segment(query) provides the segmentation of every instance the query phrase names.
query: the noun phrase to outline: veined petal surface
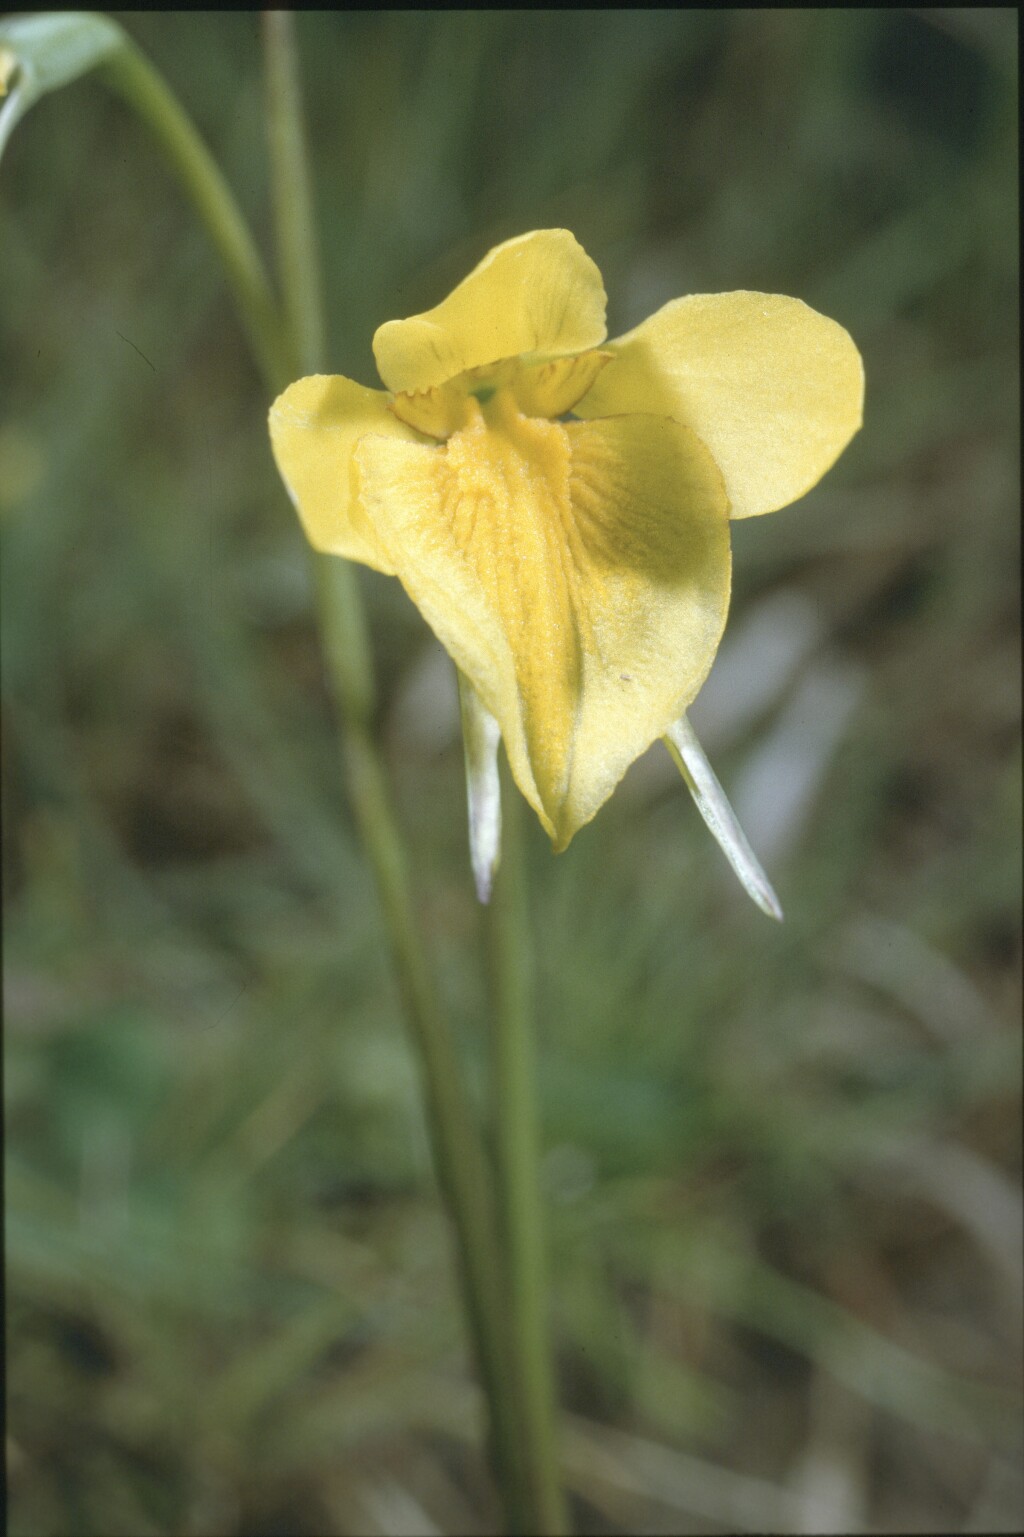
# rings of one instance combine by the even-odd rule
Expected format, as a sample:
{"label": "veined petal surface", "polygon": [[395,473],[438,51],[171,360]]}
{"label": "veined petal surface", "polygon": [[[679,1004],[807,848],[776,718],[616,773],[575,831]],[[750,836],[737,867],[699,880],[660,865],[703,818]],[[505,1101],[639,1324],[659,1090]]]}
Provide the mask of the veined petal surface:
{"label": "veined petal surface", "polygon": [[575,410],[587,419],[623,412],[663,413],[692,428],[707,446],[722,472],[734,519],[767,513],[793,502],[815,485],[861,426],[865,375],[859,352],[844,328],[795,298],[741,291],[717,295],[694,295],[672,301],[632,331],[605,346],[615,355]]}
{"label": "veined petal surface", "polygon": [[269,413],[270,436],[276,463],[310,541],[316,549],[361,562],[393,575],[393,570],[353,496],[352,450],[359,438],[369,432],[422,443],[422,436],[390,413],[386,392],[369,389],[342,376],[316,375],[293,382],[275,401]]}
{"label": "veined petal surface", "polygon": [[410,596],[500,725],[514,778],[560,849],[608,798],[630,763],[667,729],[694,697],[708,672],[724,626],[730,586],[728,505],[718,468],[695,434],[673,421],[650,414],[565,424],[524,417],[507,394],[483,410],[473,400],[470,424],[437,448],[366,436],[355,449],[360,499],[385,553]]}
{"label": "veined petal surface", "polygon": [[605,338],[606,295],[598,268],[569,231],[556,229],[531,232],[494,247],[440,305],[420,315],[383,324],[374,335],[373,348],[382,381],[394,392],[421,392],[432,388],[471,368],[530,352],[566,354],[597,347]]}

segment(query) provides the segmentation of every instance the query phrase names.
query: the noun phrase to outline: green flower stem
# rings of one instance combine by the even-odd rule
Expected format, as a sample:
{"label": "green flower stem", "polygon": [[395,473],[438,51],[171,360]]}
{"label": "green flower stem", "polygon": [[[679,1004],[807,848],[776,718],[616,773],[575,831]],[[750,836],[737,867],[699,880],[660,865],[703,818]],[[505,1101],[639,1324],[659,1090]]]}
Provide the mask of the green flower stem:
{"label": "green flower stem", "polygon": [[[439,1006],[424,949],[413,920],[402,844],[371,727],[374,693],[370,651],[355,573],[344,561],[315,559],[316,592],[325,657],[344,723],[343,756],[357,825],[377,882],[403,1002],[417,1046],[428,1108],[437,1176],[456,1228],[468,1316],[491,1412],[494,1456],[507,1496],[514,1483],[515,1431],[508,1395],[502,1329],[503,1298],[495,1221],[482,1141],[468,1101],[454,1044]],[[127,42],[101,66],[102,76],[150,128],[195,206],[223,262],[251,349],[271,396],[297,376],[306,357],[314,367],[323,349],[322,313],[294,58],[287,54],[288,20],[268,23],[268,54],[279,53],[270,65],[271,139],[282,271],[288,289],[287,324],[282,317],[261,258],[223,176],[192,123],[160,75],[135,46]],[[511,1530],[519,1529],[512,1505]]]}
{"label": "green flower stem", "polygon": [[319,372],[325,367],[326,333],[320,266],[301,94],[299,65],[293,20],[289,12],[267,10],[262,15],[267,82],[267,115],[273,185],[278,264],[289,331],[297,347],[299,369],[303,374]]}
{"label": "green flower stem", "polygon": [[531,954],[522,843],[520,798],[503,765],[502,852],[488,915],[493,1003],[493,1124],[499,1188],[508,1316],[506,1324],[518,1411],[524,1500],[528,1516],[527,1532],[538,1537],[563,1537],[570,1529],[560,1478],[555,1421],[555,1398],[549,1340],[541,1190],[539,1118],[536,1097],[536,1055],[532,1024]]}
{"label": "green flower stem", "polygon": [[[517,1500],[517,1440],[502,1327],[503,1305],[496,1222],[482,1139],[466,1095],[463,1075],[413,919],[403,847],[371,729],[374,690],[371,654],[355,571],[346,561],[319,556],[315,560],[316,591],[324,652],[344,723],[342,750],[349,790],[362,841],[374,871],[405,1010],[416,1041],[437,1177],[456,1229],[463,1292],[471,1332],[490,1410],[492,1450],[512,1532],[521,1530]],[[325,336],[323,304],[293,18],[289,11],[264,12],[272,183],[279,260],[289,325],[301,371],[314,372],[324,367]]]}
{"label": "green flower stem", "polygon": [[276,393],[292,376],[288,344],[282,319],[263,263],[244,220],[219,169],[194,126],[161,76],[134,44],[127,40],[99,67],[102,76],[151,129],[194,204],[224,264],[246,334],[262,374]]}
{"label": "green flower stem", "polygon": [[517,1433],[502,1324],[505,1307],[499,1263],[498,1233],[482,1138],[466,1096],[462,1071],[412,916],[404,851],[365,709],[370,695],[353,680],[353,657],[367,644],[353,568],[342,560],[319,557],[315,567],[323,645],[344,725],[341,744],[348,788],[363,846],[374,872],[405,1012],[416,1044],[437,1178],[456,1230],[461,1281],[471,1336],[490,1414],[490,1449],[511,1533],[522,1531],[517,1500]]}

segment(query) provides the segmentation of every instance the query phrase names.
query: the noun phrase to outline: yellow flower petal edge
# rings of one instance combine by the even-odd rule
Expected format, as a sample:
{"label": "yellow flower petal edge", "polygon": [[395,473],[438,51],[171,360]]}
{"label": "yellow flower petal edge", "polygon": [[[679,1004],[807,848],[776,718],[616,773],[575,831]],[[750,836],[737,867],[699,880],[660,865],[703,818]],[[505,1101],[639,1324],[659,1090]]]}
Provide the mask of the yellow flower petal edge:
{"label": "yellow flower petal edge", "polygon": [[794,298],[743,291],[716,295],[695,295],[672,301],[632,331],[605,346],[614,355],[575,410],[588,419],[623,412],[663,413],[692,428],[707,446],[722,472],[734,519],[776,511],[809,491],[831,466],[862,424],[864,374],[860,353],[843,327]]}
{"label": "yellow flower petal edge", "polygon": [[631,762],[675,721],[695,696],[711,665],[724,626],[730,587],[728,508],[720,474],[699,438],[673,420],[645,415],[564,424],[523,416],[509,393],[500,391],[487,405],[472,401],[469,424],[436,449],[367,435],[355,449],[360,500],[390,563],[424,616],[500,726],[514,778],[560,850],[607,799]]}
{"label": "yellow flower petal edge", "polygon": [[528,353],[564,354],[581,352],[599,346],[606,336],[606,298],[599,269],[568,230],[539,230],[507,241],[492,249],[439,306],[418,316],[383,324],[374,335],[373,348],[381,379],[394,392],[421,392],[433,388],[472,368]]}
{"label": "yellow flower petal edge", "polygon": [[390,413],[387,393],[366,388],[342,376],[311,376],[295,382],[276,399],[268,416],[274,459],[312,546],[321,551],[355,560],[390,574],[394,573],[352,492],[353,448],[359,439],[370,432],[421,443],[422,436]]}

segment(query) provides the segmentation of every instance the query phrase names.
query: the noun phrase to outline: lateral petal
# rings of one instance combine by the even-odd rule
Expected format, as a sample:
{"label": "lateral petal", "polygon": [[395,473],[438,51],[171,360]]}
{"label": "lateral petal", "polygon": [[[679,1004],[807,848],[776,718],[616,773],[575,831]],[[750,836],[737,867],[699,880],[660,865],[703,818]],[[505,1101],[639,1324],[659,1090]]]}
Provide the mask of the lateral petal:
{"label": "lateral petal", "polygon": [[421,315],[383,324],[375,334],[373,346],[380,377],[394,392],[423,392],[471,368],[528,353],[568,354],[596,347],[605,339],[606,297],[598,268],[568,230],[539,230],[511,239],[493,248],[443,302]]}
{"label": "lateral petal", "polygon": [[390,413],[387,393],[370,389],[344,377],[317,375],[297,380],[276,399],[269,412],[270,437],[277,466],[311,544],[318,550],[352,559],[393,575],[393,571],[353,493],[352,451],[356,442],[368,432],[420,443],[422,436]]}
{"label": "lateral petal", "polygon": [[475,402],[472,422],[437,449],[366,436],[355,450],[360,499],[385,553],[417,606],[500,726],[514,777],[559,850],[598,811],[632,761],[669,728],[695,696],[713,661],[729,605],[730,562],[727,500],[715,462],[692,432],[667,418],[639,416],[563,424],[523,417],[509,401],[487,421]]}
{"label": "lateral petal", "polygon": [[575,410],[584,418],[627,412],[663,413],[692,428],[707,446],[722,472],[734,519],[780,509],[809,491],[831,466],[862,424],[864,368],[855,344],[843,327],[795,298],[741,291],[717,295],[694,295],[672,301],[632,331],[606,345],[613,358]]}
{"label": "lateral petal", "polygon": [[570,412],[591,387],[601,369],[613,354],[597,350],[553,358],[534,359],[508,358],[467,371],[429,390],[396,394],[390,406],[394,414],[423,433],[441,441],[468,423],[468,396],[485,402],[500,389],[509,389],[523,415],[551,418]]}

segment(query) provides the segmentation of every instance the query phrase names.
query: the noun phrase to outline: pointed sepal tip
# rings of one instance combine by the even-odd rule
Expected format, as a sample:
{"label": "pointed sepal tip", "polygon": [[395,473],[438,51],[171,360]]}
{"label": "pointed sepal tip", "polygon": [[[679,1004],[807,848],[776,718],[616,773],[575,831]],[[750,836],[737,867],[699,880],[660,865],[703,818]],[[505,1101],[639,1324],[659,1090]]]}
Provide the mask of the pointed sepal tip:
{"label": "pointed sepal tip", "polygon": [[784,916],[779,899],[752,849],[720,784],[687,718],[684,714],[667,732],[664,740],[686,783],[703,818],[749,896],[766,915],[781,922]]}

